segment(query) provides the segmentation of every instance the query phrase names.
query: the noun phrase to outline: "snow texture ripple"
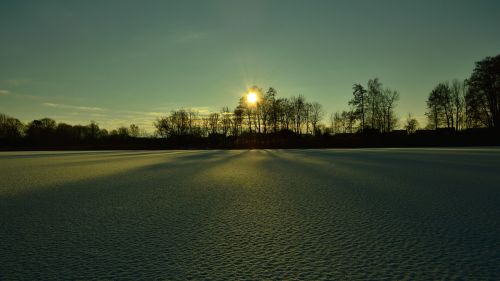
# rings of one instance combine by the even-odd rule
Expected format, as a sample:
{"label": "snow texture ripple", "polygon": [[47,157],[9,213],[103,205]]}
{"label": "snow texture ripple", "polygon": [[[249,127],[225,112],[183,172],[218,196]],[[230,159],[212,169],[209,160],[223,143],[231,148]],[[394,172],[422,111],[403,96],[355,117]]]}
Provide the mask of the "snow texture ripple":
{"label": "snow texture ripple", "polygon": [[0,152],[0,280],[115,280],[455,280],[500,280],[500,149],[490,148],[456,149],[279,150],[47,152]]}

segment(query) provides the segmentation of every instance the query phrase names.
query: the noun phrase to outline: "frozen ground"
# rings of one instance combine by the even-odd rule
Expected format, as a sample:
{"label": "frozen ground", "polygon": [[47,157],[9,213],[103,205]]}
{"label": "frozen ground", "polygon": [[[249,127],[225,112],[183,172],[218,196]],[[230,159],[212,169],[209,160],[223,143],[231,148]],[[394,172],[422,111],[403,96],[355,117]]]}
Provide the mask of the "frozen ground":
{"label": "frozen ground", "polygon": [[0,153],[0,280],[110,279],[219,280],[333,280],[361,279],[368,280],[416,280],[449,279],[500,280],[500,149],[478,149],[266,150],[233,151],[37,152]]}

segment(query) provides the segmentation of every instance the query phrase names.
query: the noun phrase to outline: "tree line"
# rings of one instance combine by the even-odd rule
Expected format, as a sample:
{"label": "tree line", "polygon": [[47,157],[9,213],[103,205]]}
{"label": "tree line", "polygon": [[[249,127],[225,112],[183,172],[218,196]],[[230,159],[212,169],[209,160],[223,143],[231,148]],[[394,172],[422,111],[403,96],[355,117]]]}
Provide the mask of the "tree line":
{"label": "tree line", "polygon": [[347,133],[371,131],[383,133],[391,132],[398,125],[398,119],[395,113],[395,109],[397,102],[400,98],[399,92],[383,86],[378,78],[368,80],[366,88],[358,83],[353,85],[353,96],[348,103],[351,107],[349,111],[336,112],[330,115],[330,120],[332,133]]}
{"label": "tree line", "polygon": [[428,127],[435,129],[444,128],[454,130],[462,130],[472,128],[487,128],[499,130],[500,126],[500,54],[495,57],[488,57],[476,63],[475,67],[471,76],[463,81],[457,80],[443,82],[436,85],[429,95],[427,101],[427,107]]}
{"label": "tree line", "polygon": [[232,110],[226,105],[218,112],[203,114],[191,109],[182,109],[174,110],[154,122],[155,134],[146,138],[144,131],[134,124],[109,131],[101,128],[93,120],[87,125],[71,125],[46,118],[35,120],[25,124],[16,118],[0,113],[0,143],[13,146],[21,143],[25,145],[61,145],[131,143],[137,143],[139,139],[161,139],[165,142],[153,141],[140,141],[145,145],[150,143],[163,144],[169,143],[173,147],[191,143],[193,147],[250,147],[259,144],[263,146],[270,145],[286,147],[289,142],[299,142],[304,146],[329,146],[340,140],[348,141],[356,139],[358,143],[370,143],[370,139],[375,139],[374,135],[385,135],[384,140],[396,139],[396,135],[404,132],[405,136],[428,134],[430,130],[437,132],[453,132],[457,134],[480,129],[498,132],[500,127],[500,56],[488,57],[476,63],[471,76],[463,81],[457,79],[438,83],[430,92],[426,101],[427,109],[426,114],[428,121],[425,130],[419,130],[419,122],[410,113],[401,125],[395,110],[401,95],[397,90],[385,87],[378,78],[368,80],[366,85],[355,83],[352,88],[352,95],[348,103],[348,109],[329,114],[329,122],[324,122],[325,112],[321,103],[308,101],[303,95],[288,97],[280,97],[277,90],[272,87],[264,90],[256,85],[247,91],[256,97],[251,102],[246,95],[240,98]]}
{"label": "tree line", "polygon": [[50,118],[37,119],[25,124],[16,118],[0,113],[0,140],[5,144],[14,144],[21,142],[28,144],[53,144],[57,145],[91,143],[104,139],[117,140],[122,140],[139,137],[143,133],[138,125],[132,124],[127,127],[123,126],[109,131],[99,126],[95,121],[91,121],[88,125],[72,125],[65,123],[58,123],[54,120]]}
{"label": "tree line", "polygon": [[306,134],[318,135],[322,132],[320,123],[324,113],[322,105],[317,102],[308,102],[305,97],[301,95],[288,98],[279,98],[277,90],[271,87],[264,92],[261,88],[255,86],[248,91],[258,96],[257,102],[253,103],[248,102],[245,97],[241,97],[236,107],[232,111],[226,105],[218,112],[214,112],[204,116],[195,111],[183,109],[173,111],[167,116],[158,118],[154,124],[157,130],[158,135],[165,138],[184,135],[191,135],[201,137],[217,136],[228,137],[237,137],[245,135],[257,135],[274,134],[284,131],[299,135]]}

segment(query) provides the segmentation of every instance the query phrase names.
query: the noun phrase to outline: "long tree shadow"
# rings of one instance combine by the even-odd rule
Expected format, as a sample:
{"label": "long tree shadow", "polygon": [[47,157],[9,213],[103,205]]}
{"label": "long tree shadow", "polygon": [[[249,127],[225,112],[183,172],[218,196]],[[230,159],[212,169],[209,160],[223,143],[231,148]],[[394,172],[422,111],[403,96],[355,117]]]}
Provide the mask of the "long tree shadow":
{"label": "long tree shadow", "polygon": [[[320,189],[323,197],[332,202],[339,202],[361,212],[364,218],[379,222],[373,229],[365,230],[378,238],[380,234],[395,237],[400,235],[409,241],[417,238],[419,245],[435,245],[430,247],[442,247],[449,251],[454,251],[459,248],[461,252],[458,256],[462,255],[475,260],[479,264],[483,263],[484,254],[483,250],[487,249],[486,239],[491,242],[497,239],[491,233],[500,228],[493,220],[500,212],[498,205],[500,201],[500,192],[493,187],[496,167],[491,166],[480,174],[465,167],[452,167],[436,169],[432,165],[433,159],[424,159],[416,164],[406,165],[404,156],[387,161],[382,157],[377,161],[376,155],[384,156],[382,153],[373,154],[366,158],[358,152],[338,154],[334,152],[326,153],[324,151],[296,150],[288,153],[273,153],[275,157],[285,160],[287,164],[282,166],[294,171],[298,182],[301,176],[318,179],[318,184],[311,183],[311,188]],[[482,194],[472,187],[481,179],[485,179],[485,183],[481,188]],[[415,249],[407,249],[408,253],[418,255]],[[407,259],[414,260],[414,256]],[[354,160],[350,159],[349,154]],[[494,258],[486,254],[490,258]]]}
{"label": "long tree shadow", "polygon": [[[496,242],[498,205],[492,205],[496,193],[489,193],[491,200],[482,200],[483,210],[481,217],[453,208],[451,203],[442,202],[442,209],[435,209],[435,203],[447,199],[440,195],[429,205],[419,197],[404,191],[421,185],[431,190],[433,179],[423,177],[418,181],[390,189],[402,188],[401,192],[385,192],[384,185],[391,185],[385,173],[391,171],[409,179],[412,171],[407,171],[396,162],[392,166],[362,165],[360,158],[350,162],[348,157],[322,156],[299,151],[250,150],[246,151],[212,151],[158,157],[155,161],[140,163],[125,171],[94,178],[63,183],[23,193],[0,197],[0,262],[4,279],[56,279],[61,278],[86,279],[97,276],[104,279],[126,278],[135,279],[240,279],[253,274],[258,277],[275,276],[292,279],[304,272],[318,272],[318,279],[334,279],[360,268],[375,268],[382,273],[443,270],[443,266],[459,272],[481,274],[475,268],[491,270],[499,261],[495,254],[485,250]],[[478,208],[478,203],[471,197],[458,206],[468,203],[469,210]],[[423,176],[429,175],[429,170],[422,170]],[[464,201],[464,193],[455,196]],[[453,251],[455,259],[445,255]],[[466,260],[473,268],[464,266]]]}
{"label": "long tree shadow", "polygon": [[122,173],[68,183],[0,198],[1,229],[0,264],[5,268],[18,268],[22,272],[4,271],[4,277],[32,279],[41,278],[53,279],[64,276],[85,279],[92,276],[99,276],[103,278],[113,278],[125,272],[131,278],[147,278],[184,279],[188,278],[186,269],[170,263],[174,260],[183,264],[200,253],[190,247],[193,241],[201,241],[199,226],[210,216],[213,209],[219,207],[219,197],[209,196],[193,183],[193,177],[204,169],[213,168],[243,155],[246,151],[212,151],[195,155],[184,155],[169,161],[136,168]]}

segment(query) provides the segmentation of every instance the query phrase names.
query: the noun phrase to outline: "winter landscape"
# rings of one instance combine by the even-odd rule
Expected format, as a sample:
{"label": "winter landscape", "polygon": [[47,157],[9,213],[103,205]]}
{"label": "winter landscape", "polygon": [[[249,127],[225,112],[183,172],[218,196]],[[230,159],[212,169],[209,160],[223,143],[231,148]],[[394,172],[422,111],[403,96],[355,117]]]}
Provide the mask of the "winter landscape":
{"label": "winter landscape", "polygon": [[500,148],[429,148],[424,149],[252,150],[49,152],[1,152],[0,157],[0,280],[108,279],[215,280],[441,280],[498,280],[500,276]]}
{"label": "winter landscape", "polygon": [[0,0],[0,281],[9,280],[277,280],[500,280],[500,0],[376,0],[186,0],[82,0]]}

